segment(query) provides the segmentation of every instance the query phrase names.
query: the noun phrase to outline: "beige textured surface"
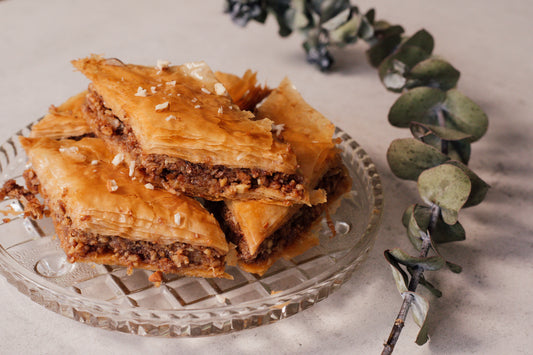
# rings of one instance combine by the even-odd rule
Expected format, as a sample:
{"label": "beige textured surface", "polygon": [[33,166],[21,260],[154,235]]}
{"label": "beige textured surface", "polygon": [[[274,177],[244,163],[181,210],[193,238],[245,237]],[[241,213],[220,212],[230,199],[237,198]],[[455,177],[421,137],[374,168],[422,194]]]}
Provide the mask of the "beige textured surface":
{"label": "beige textured surface", "polygon": [[[101,353],[128,354],[145,352],[166,354],[187,353],[268,353],[275,349],[282,353],[376,354],[380,352],[401,302],[382,252],[387,248],[398,246],[409,248],[400,223],[401,210],[417,199],[414,185],[392,177],[386,164],[385,153],[391,139],[409,136],[407,131],[391,127],[386,120],[388,109],[397,96],[386,92],[364,57],[365,44],[355,45],[338,57],[338,69],[327,76],[305,65],[298,34],[283,40],[278,38],[273,18],[265,27],[251,23],[247,31],[236,27],[221,13],[222,1],[109,1],[57,1],[1,0],[0,8],[0,141],[4,141],[21,126],[45,114],[50,104],[59,104],[72,95],[85,89],[88,82],[71,69],[70,60],[93,53],[101,53],[135,63],[154,64],[158,58],[177,63],[204,59],[213,69],[242,74],[248,68],[258,70],[260,80],[276,85],[287,74],[307,101],[358,140],[369,152],[381,171],[386,194],[386,209],[379,237],[369,259],[350,281],[328,299],[296,316],[275,324],[230,335],[198,339],[152,339],[95,329],[57,315],[34,303],[0,278],[0,353]],[[483,107],[489,115],[490,125],[487,135],[474,145],[471,166],[493,187],[481,205],[464,212],[460,217],[468,233],[466,241],[445,246],[442,251],[465,268],[459,276],[443,271],[428,276],[444,291],[442,299],[431,298],[430,321],[431,343],[421,348],[414,344],[416,329],[410,317],[397,347],[397,354],[528,354],[533,344],[531,336],[533,260],[533,206],[532,164],[533,108],[531,90],[533,45],[531,41],[533,1],[436,0],[376,1],[365,0],[356,2],[364,10],[375,6],[379,17],[404,25],[409,34],[424,26],[436,37],[436,50],[462,71],[459,88]]]}

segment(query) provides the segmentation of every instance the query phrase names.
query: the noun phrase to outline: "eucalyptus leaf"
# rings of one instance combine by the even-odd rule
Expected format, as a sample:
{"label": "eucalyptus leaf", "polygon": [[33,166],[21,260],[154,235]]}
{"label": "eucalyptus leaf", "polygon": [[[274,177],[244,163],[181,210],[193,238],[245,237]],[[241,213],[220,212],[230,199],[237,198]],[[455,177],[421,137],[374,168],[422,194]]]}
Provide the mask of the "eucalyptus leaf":
{"label": "eucalyptus leaf", "polygon": [[447,261],[446,260],[446,264],[449,269],[453,272],[456,273],[460,273],[462,272],[462,268],[461,266],[451,262]]}
{"label": "eucalyptus leaf", "polygon": [[447,224],[452,225],[457,222],[458,212],[467,200],[471,190],[471,184],[469,179],[462,169],[449,164],[443,164],[426,170],[421,173],[418,179],[418,186],[419,194],[426,203],[431,204],[435,204],[440,207],[443,219]]}
{"label": "eucalyptus leaf", "polygon": [[[426,238],[430,238],[427,234],[427,225],[424,227],[419,226],[418,222],[413,209],[411,213],[407,227],[407,231],[408,237],[411,242],[415,248],[419,251],[421,250],[423,241]],[[430,212],[427,217],[430,218]],[[429,218],[427,222],[429,225]]]}
{"label": "eucalyptus leaf", "polygon": [[332,31],[336,29],[342,25],[347,22],[350,17],[351,13],[351,9],[350,8],[346,8],[326,21],[322,23],[322,27],[328,31]]}
{"label": "eucalyptus leaf", "polygon": [[396,285],[397,288],[401,295],[404,292],[408,291],[406,282],[403,276],[397,269],[397,268],[391,265],[392,274],[395,281]]}
{"label": "eucalyptus leaf", "polygon": [[447,91],[446,98],[443,104],[446,116],[450,119],[456,129],[467,133],[472,136],[471,141],[474,142],[483,136],[487,130],[488,126],[488,119],[486,115],[478,105],[455,89]]}
{"label": "eucalyptus leaf", "polygon": [[357,35],[360,23],[360,19],[358,16],[354,16],[349,20],[344,23],[334,30],[330,31],[329,35],[330,41],[340,47],[341,47],[349,43],[353,43],[358,39]]}
{"label": "eucalyptus leaf", "polygon": [[362,39],[366,41],[368,41],[372,38],[374,37],[375,31],[374,33],[374,28],[372,25],[372,21],[370,21],[366,15],[361,18],[361,22],[358,31],[357,36]]}
{"label": "eucalyptus leaf", "polygon": [[364,15],[365,17],[371,25],[374,23],[375,19],[375,9],[371,8],[373,9],[368,10],[366,14]]}
{"label": "eucalyptus leaf", "polygon": [[348,13],[350,9],[350,0],[311,0],[311,2],[314,6],[313,7],[317,13],[319,13],[321,20],[322,24],[323,24],[334,18],[348,9]]}
{"label": "eucalyptus leaf", "polygon": [[420,277],[419,284],[420,284],[430,291],[433,295],[437,297],[441,297],[442,296],[442,292],[438,289],[435,286],[425,279],[424,275],[422,274]]}
{"label": "eucalyptus leaf", "polygon": [[[469,160],[471,151],[471,144],[469,138],[457,141],[447,141],[447,150],[446,155],[452,160],[457,160],[467,164]],[[415,131],[416,137],[423,142],[441,151],[442,151],[443,145],[442,146],[443,141],[442,139],[433,134],[429,134],[421,136],[418,136],[420,132]]]}
{"label": "eucalyptus leaf", "polygon": [[471,191],[466,202],[463,207],[469,207],[477,205],[483,201],[490,187],[490,186],[464,164],[458,161],[451,160],[446,163],[455,166],[461,169],[468,177],[471,183]]}
{"label": "eucalyptus leaf", "polygon": [[392,26],[386,22],[382,21],[377,21],[374,26],[374,36],[367,40],[371,46],[367,51],[367,56],[370,63],[373,67],[378,67],[382,61],[396,50],[402,39],[403,28],[400,26]]}
{"label": "eucalyptus leaf", "polygon": [[449,141],[456,141],[466,139],[471,137],[469,134],[450,128],[436,125],[420,123],[421,122],[411,122],[410,127],[412,133],[416,136],[424,136],[431,133],[441,139]]}
{"label": "eucalyptus leaf", "polygon": [[420,330],[417,336],[416,342],[418,345],[422,345],[426,343],[429,339],[426,321],[429,308],[429,302],[423,297],[417,293],[407,291],[409,292],[405,292],[403,296],[406,297],[411,296],[412,298],[411,306],[413,318],[415,322],[420,328]]}
{"label": "eucalyptus leaf", "polygon": [[438,150],[413,138],[406,138],[404,139],[397,139],[392,142],[387,152],[387,160],[392,171],[399,178],[416,181],[421,173],[427,169],[441,164],[450,159]]}
{"label": "eucalyptus leaf", "polygon": [[[465,240],[465,231],[461,224],[457,221],[454,225],[449,225],[444,222],[441,215],[439,213],[436,224],[429,235],[433,245],[437,243],[438,244],[456,241],[460,241]],[[427,231],[429,227],[431,216],[431,207],[415,204],[408,207],[404,212],[402,219],[402,223],[408,229],[410,220],[413,216],[416,221],[418,227],[423,231]]]}
{"label": "eucalyptus leaf", "polygon": [[441,269],[445,265],[445,261],[442,257],[438,256],[424,257],[415,257],[410,255],[401,249],[395,248],[388,251],[391,257],[393,258],[400,264],[412,267],[419,267],[424,270],[433,271]]}
{"label": "eucalyptus leaf", "polygon": [[421,29],[414,34],[405,41],[401,46],[411,46],[418,47],[429,55],[432,53],[434,46],[434,40],[431,34],[424,29]]}
{"label": "eucalyptus leaf", "polygon": [[445,91],[453,88],[456,86],[461,73],[445,60],[433,57],[431,57],[413,66],[408,75],[408,87],[423,86],[427,86],[440,89]]}
{"label": "eucalyptus leaf", "polygon": [[[389,263],[392,268],[396,270],[396,272],[400,274],[402,278],[405,285],[408,285],[409,281],[409,278],[406,272],[402,268],[396,259],[392,255],[390,250],[385,250],[384,252],[384,256],[385,258]],[[396,281],[396,275],[397,274],[393,273],[393,278],[394,276]]]}
{"label": "eucalyptus leaf", "polygon": [[[414,66],[418,63],[428,58],[429,54],[422,49],[414,46],[403,46],[393,54],[383,60],[378,69],[380,79],[387,89],[396,92],[400,92],[405,87],[406,81],[406,75],[411,69]],[[399,76],[404,80],[397,80]]]}
{"label": "eucalyptus leaf", "polygon": [[390,109],[388,117],[389,121],[393,126],[408,128],[411,122],[419,122],[429,124],[434,124],[438,121],[436,113],[436,108],[440,106],[446,99],[446,92],[441,90],[427,87],[419,87],[410,90],[399,97]]}

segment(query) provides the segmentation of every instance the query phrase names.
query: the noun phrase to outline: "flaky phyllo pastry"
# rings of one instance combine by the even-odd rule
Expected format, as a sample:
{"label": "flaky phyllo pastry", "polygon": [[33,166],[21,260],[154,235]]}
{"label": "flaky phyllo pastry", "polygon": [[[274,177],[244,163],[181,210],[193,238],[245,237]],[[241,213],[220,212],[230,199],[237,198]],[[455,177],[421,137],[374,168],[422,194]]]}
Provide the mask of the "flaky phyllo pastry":
{"label": "flaky phyllo pastry", "polygon": [[[291,206],[278,206],[255,201],[225,200],[225,206],[218,206],[217,215],[225,230],[228,240],[237,245],[239,266],[247,271],[262,274],[280,257],[290,258],[303,252],[318,243],[317,237],[310,232],[312,225],[327,207],[326,202],[310,206],[295,205]],[[317,111],[307,104],[289,81],[285,79],[265,100],[256,110],[256,115],[259,119],[269,117],[279,129],[278,134],[291,145],[298,159],[303,175],[307,177],[311,185],[327,193],[327,202],[330,203],[350,188],[350,180],[332,139],[335,129],[334,125]]]}
{"label": "flaky phyllo pastry", "polygon": [[[42,194],[50,211],[62,246],[70,261],[86,261],[203,277],[228,277],[224,270],[226,264],[236,262],[246,271],[262,274],[279,258],[292,258],[317,244],[319,239],[310,231],[334,200],[350,189],[350,179],[335,145],[333,124],[303,100],[287,78],[274,90],[257,84],[256,74],[248,70],[242,77],[220,72],[213,73],[204,62],[173,66],[161,61],[157,67],[126,65],[115,59],[108,60],[93,56],[73,63],[92,80],[89,90],[74,96],[58,107],[51,106],[49,113],[33,127],[29,138],[20,138],[33,166],[24,173],[30,192]],[[205,198],[202,204],[189,196]]]}
{"label": "flaky phyllo pastry", "polygon": [[102,140],[95,138],[84,138],[78,141],[68,139],[54,140],[47,138],[21,138],[21,142],[29,157],[32,169],[25,174],[30,189],[41,194],[50,210],[60,242],[70,262],[81,261],[140,268],[192,276],[213,277],[224,277],[225,257],[228,251],[228,244],[215,218],[194,199],[155,189],[151,185],[132,181],[128,167],[123,163],[120,155],[112,154],[105,146]]}
{"label": "flaky phyllo pastry", "polygon": [[172,192],[179,192],[211,200],[231,199],[254,200],[285,205],[316,203],[308,181],[299,171],[296,156],[289,145],[272,133],[273,123],[268,117],[256,118],[252,112],[242,110],[233,102],[226,89],[204,62],[191,63],[179,66],[170,66],[166,63],[159,63],[158,68],[126,64],[119,61],[93,56],[88,58],[73,61],[74,66],[91,80],[84,111],[90,126],[116,152],[122,153],[126,161],[134,167],[136,178]]}

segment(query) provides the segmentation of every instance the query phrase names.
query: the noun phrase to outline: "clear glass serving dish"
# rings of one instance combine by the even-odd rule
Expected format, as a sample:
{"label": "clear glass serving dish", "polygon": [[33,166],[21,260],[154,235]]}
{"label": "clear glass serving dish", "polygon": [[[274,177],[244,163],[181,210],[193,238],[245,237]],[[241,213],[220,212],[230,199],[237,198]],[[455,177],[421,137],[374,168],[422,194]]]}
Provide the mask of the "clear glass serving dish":
{"label": "clear glass serving dish", "polygon": [[[22,210],[18,201],[8,200],[0,202],[0,247],[0,273],[23,294],[45,307],[66,317],[100,328],[141,335],[170,337],[215,335],[268,324],[289,317],[310,307],[326,298],[343,284],[366,258],[375,240],[383,209],[383,197],[380,179],[371,158],[351,137],[338,128],[335,135],[341,139],[342,156],[353,178],[353,188],[341,201],[332,217],[337,233],[333,238],[324,218],[317,232],[321,241],[320,245],[291,260],[279,260],[262,278],[230,266],[227,271],[233,276],[234,280],[192,278],[166,274],[159,288],[148,281],[149,272],[137,269],[129,276],[125,268],[80,263],[69,264],[60,248],[50,218],[34,221],[19,214],[5,213]],[[26,165],[26,156],[18,141],[17,135],[28,135],[31,125],[18,132],[0,147],[0,184],[13,177],[22,184],[22,173]]]}

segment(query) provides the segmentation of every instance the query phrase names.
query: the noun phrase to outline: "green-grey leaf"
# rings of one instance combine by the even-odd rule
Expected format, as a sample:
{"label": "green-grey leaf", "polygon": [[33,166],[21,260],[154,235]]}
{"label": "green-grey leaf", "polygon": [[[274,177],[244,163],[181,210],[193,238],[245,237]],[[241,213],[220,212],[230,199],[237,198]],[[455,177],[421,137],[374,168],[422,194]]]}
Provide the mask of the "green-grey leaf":
{"label": "green-grey leaf", "polygon": [[424,29],[418,31],[403,43],[402,46],[414,46],[419,48],[426,52],[427,54],[431,54],[433,50],[434,46],[434,40],[431,34]]}
{"label": "green-grey leaf", "polygon": [[329,36],[331,42],[341,47],[346,44],[355,42],[357,39],[357,34],[360,22],[360,18],[357,16],[355,16],[334,30],[330,31]]}
{"label": "green-grey leaf", "polygon": [[350,4],[350,0],[313,0],[314,5],[316,9],[319,9],[320,16],[323,23],[324,23],[335,17],[347,9],[349,10]]}
{"label": "green-grey leaf", "polygon": [[351,13],[351,9],[350,8],[346,8],[340,12],[329,19],[325,22],[322,23],[322,27],[328,31],[332,31],[336,29],[340,26],[347,22],[349,18]]}
{"label": "green-grey leaf", "polygon": [[436,109],[443,103],[446,98],[446,92],[441,90],[427,87],[419,87],[410,90],[399,97],[390,109],[388,117],[389,121],[393,126],[400,127],[408,127],[412,121],[431,124],[437,123]]}
{"label": "green-grey leaf", "polygon": [[441,209],[443,219],[447,224],[454,225],[457,221],[458,212],[467,200],[471,190],[471,185],[470,180],[466,174],[462,169],[449,164],[443,164],[426,170],[421,173],[418,179],[418,186],[419,194],[426,203],[438,205]]}
{"label": "green-grey leaf", "polygon": [[445,261],[442,257],[438,256],[424,257],[415,257],[410,255],[401,249],[395,248],[388,251],[391,257],[395,259],[399,263],[408,266],[413,267],[417,266],[429,271],[433,271],[441,269],[445,265]]}
{"label": "green-grey leaf", "polygon": [[[439,244],[449,242],[465,240],[465,231],[461,224],[458,222],[453,225],[449,225],[444,222],[441,215],[439,215],[435,226],[430,235],[431,240],[433,244]],[[402,219],[402,224],[407,228],[408,228],[412,215],[415,218],[417,226],[424,231],[428,230],[431,216],[431,207],[415,204],[408,207],[404,212]]]}
{"label": "green-grey leaf", "polygon": [[449,158],[438,150],[413,138],[407,138],[403,139],[397,139],[392,142],[387,152],[387,160],[392,171],[399,178],[411,180],[417,180],[420,174],[427,169],[441,164],[449,159]]}
{"label": "green-grey leaf", "polygon": [[[469,160],[471,151],[471,146],[470,142],[468,138],[462,140],[456,141],[448,141],[447,153],[445,154],[452,160],[457,160],[467,164]],[[442,139],[433,134],[429,134],[421,136],[420,135],[421,132],[414,130],[416,132],[412,133],[423,142],[441,151],[442,151]]]}
{"label": "green-grey leaf", "polygon": [[425,228],[419,225],[417,220],[413,209],[411,213],[407,227],[407,231],[408,237],[411,242],[415,248],[420,252],[422,245],[424,238],[430,238],[427,234],[427,225]]}
{"label": "green-grey leaf", "polygon": [[471,184],[471,191],[467,201],[463,207],[469,207],[474,206],[478,204],[483,201],[490,187],[490,186],[464,164],[458,161],[451,160],[446,162],[461,169],[467,175],[470,180]]}
{"label": "green-grey leaf", "polygon": [[421,62],[412,67],[412,68],[408,75],[408,87],[423,86],[427,86],[441,89],[445,91],[455,87],[460,76],[460,72],[445,60],[434,57],[421,61]]}
{"label": "green-grey leaf", "polygon": [[358,37],[366,41],[370,40],[374,35],[374,28],[369,20],[366,16],[365,16],[361,18],[361,22],[357,34]]}
{"label": "green-grey leaf", "polygon": [[404,292],[404,297],[412,296],[412,300],[411,307],[413,318],[415,322],[420,328],[420,330],[417,336],[416,344],[421,345],[425,344],[429,338],[427,330],[427,325],[426,321],[429,308],[429,302],[425,298],[418,294],[414,292]]}
{"label": "green-grey leaf", "polygon": [[426,280],[423,274],[421,274],[420,277],[419,284],[422,285],[428,289],[433,295],[437,297],[441,297],[443,293],[432,284],[428,281]]}
{"label": "green-grey leaf", "polygon": [[391,251],[390,250],[386,250],[385,249],[384,254],[385,259],[389,262],[390,266],[394,268],[401,276],[405,285],[408,285],[409,281],[408,275],[407,275],[406,271],[402,269],[402,268],[398,262],[391,253]]}
{"label": "green-grey leaf", "polygon": [[462,272],[462,268],[461,266],[451,262],[447,261],[446,264],[449,269],[453,272],[456,273],[460,273]]}
{"label": "green-grey leaf", "polygon": [[398,271],[396,267],[390,265],[396,285],[397,288],[401,295],[404,292],[408,291],[407,286],[402,274]]}
{"label": "green-grey leaf", "polygon": [[476,141],[484,135],[488,127],[488,119],[486,115],[478,105],[455,89],[451,89],[446,94],[446,99],[443,104],[446,114],[454,126],[459,130],[467,133],[472,136],[471,141]]}
{"label": "green-grey leaf", "polygon": [[410,71],[413,66],[427,58],[429,54],[420,48],[412,46],[402,46],[398,51],[385,59],[379,66],[379,75],[382,82],[385,86],[388,89],[395,92],[400,92],[404,87],[406,83],[405,75]]}
{"label": "green-grey leaf", "polygon": [[468,134],[451,128],[428,124],[424,124],[419,122],[412,122],[410,126],[411,132],[416,136],[427,135],[428,133],[432,133],[441,139],[449,141],[457,141],[472,137]]}

